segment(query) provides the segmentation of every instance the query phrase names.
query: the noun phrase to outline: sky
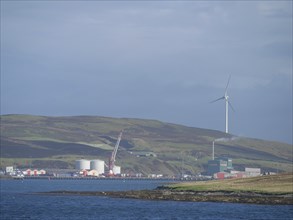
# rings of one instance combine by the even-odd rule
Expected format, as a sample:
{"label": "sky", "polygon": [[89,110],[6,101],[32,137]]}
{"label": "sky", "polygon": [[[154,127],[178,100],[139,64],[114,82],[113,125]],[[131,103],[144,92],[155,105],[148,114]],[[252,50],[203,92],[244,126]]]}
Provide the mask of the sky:
{"label": "sky", "polygon": [[194,127],[225,131],[225,104],[224,99],[214,103],[210,102],[224,95],[228,79],[231,74],[228,90],[229,99],[235,111],[229,110],[229,132],[235,135],[283,142],[292,144],[292,1],[43,1],[1,1],[1,115],[10,114],[25,114],[55,116],[91,115],[114,117],[152,119]]}

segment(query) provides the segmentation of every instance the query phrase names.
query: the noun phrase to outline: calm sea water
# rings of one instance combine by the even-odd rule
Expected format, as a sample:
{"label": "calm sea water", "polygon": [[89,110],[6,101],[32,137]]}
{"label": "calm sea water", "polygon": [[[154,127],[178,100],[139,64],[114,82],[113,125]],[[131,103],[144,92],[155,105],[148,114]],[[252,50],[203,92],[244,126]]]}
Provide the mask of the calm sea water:
{"label": "calm sea water", "polygon": [[33,192],[41,192],[55,190],[105,191],[124,190],[152,189],[165,183],[161,181],[145,181],[123,180],[26,180],[22,181],[16,180],[1,180],[1,201],[0,220],[25,219],[71,219],[136,219],[194,219],[205,220],[248,219],[269,219],[273,220],[284,219],[293,219],[293,206],[250,205],[246,204],[218,203],[186,202],[162,201],[150,201],[102,197],[84,196],[52,196],[33,194]]}

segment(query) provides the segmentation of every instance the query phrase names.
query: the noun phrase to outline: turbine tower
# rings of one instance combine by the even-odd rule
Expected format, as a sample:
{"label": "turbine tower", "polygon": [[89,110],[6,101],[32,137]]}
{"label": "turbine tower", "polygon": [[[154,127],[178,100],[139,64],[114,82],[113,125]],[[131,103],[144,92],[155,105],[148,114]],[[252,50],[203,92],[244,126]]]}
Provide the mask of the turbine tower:
{"label": "turbine tower", "polygon": [[225,90],[225,92],[224,96],[221,97],[211,102],[212,103],[216,102],[223,99],[225,100],[225,112],[226,118],[225,122],[226,120],[225,125],[225,132],[228,133],[228,115],[229,105],[233,111],[235,111],[231,104],[229,100],[229,97],[227,91],[229,84],[231,76],[230,74]]}

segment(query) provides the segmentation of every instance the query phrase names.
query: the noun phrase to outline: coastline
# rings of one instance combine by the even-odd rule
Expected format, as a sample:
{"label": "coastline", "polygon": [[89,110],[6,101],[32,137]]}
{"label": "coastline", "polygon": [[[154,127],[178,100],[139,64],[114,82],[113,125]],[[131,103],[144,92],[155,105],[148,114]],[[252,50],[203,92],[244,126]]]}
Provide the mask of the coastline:
{"label": "coastline", "polygon": [[52,195],[75,196],[73,195],[82,196],[102,196],[114,198],[138,199],[145,200],[161,200],[172,201],[195,202],[216,202],[239,203],[257,204],[270,205],[293,205],[293,194],[291,193],[278,194],[264,193],[247,192],[225,191],[183,191],[173,190],[164,187],[153,190],[126,191],[87,191],[59,191],[41,192],[36,194],[47,195]]}

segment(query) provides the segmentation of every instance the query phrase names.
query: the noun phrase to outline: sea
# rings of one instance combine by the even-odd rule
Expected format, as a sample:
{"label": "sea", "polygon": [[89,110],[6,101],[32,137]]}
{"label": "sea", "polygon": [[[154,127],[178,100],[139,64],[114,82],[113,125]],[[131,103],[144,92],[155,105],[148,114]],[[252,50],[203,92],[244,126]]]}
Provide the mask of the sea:
{"label": "sea", "polygon": [[168,183],[162,180],[133,180],[125,179],[113,180],[109,179],[83,180],[34,180],[25,179],[23,180],[0,180],[0,188],[0,220],[27,219],[47,220],[58,219],[62,220],[65,219],[74,220],[99,219],[103,220],[112,219],[132,220],[136,219],[143,220],[152,219],[156,220],[167,219],[175,219],[222,220],[241,219],[250,220],[267,219],[272,220],[284,219],[293,220],[293,205],[264,205],[206,202],[188,202],[166,201],[154,201],[131,199],[127,199],[93,196],[78,196],[48,195],[38,194],[38,192],[44,192],[60,190],[93,191],[116,191],[129,190],[152,189]]}

